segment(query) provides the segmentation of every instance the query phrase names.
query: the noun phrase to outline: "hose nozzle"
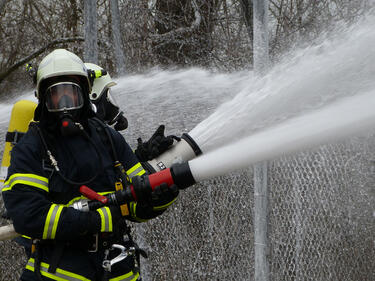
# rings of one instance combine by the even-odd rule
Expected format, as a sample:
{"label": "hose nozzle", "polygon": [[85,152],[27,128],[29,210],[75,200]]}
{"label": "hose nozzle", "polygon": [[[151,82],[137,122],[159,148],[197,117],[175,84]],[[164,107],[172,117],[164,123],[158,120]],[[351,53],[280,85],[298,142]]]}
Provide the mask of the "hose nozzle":
{"label": "hose nozzle", "polygon": [[157,172],[165,169],[175,164],[180,164],[188,161],[203,153],[202,152],[197,143],[186,133],[181,135],[181,140],[176,143],[169,149],[159,156],[147,162],[149,166],[153,167],[153,170]]}

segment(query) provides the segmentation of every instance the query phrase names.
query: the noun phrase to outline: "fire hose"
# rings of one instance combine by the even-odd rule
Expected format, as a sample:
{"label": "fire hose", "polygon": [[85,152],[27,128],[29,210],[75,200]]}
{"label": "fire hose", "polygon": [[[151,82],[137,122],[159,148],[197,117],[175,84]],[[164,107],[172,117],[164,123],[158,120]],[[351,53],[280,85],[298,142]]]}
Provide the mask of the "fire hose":
{"label": "fire hose", "polygon": [[[189,162],[184,162],[186,163],[174,164],[171,167],[150,175],[140,177],[138,180],[142,182],[136,186],[131,185],[126,188],[117,191],[106,196],[100,195],[83,184],[80,188],[80,193],[90,200],[84,203],[81,200],[70,206],[81,211],[86,211],[95,210],[101,207],[109,205],[119,206],[134,201],[139,201],[147,198],[154,189],[164,183],[168,184],[168,186],[175,184],[180,189],[184,189],[196,183],[190,169]],[[2,240],[11,239],[21,235],[15,232],[13,225],[9,225],[0,227],[0,241]]]}

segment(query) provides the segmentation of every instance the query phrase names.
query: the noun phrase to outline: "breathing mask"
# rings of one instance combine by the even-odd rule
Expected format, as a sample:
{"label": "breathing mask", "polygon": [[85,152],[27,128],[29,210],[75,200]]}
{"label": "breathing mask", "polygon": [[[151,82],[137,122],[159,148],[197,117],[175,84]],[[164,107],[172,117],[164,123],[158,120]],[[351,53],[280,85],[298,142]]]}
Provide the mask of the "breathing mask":
{"label": "breathing mask", "polygon": [[77,135],[80,131],[82,126],[78,123],[80,115],[80,109],[84,106],[84,101],[81,87],[77,83],[71,82],[58,82],[48,87],[46,91],[46,99],[45,103],[48,111],[54,114],[60,122],[60,129],[63,136],[73,135]]}

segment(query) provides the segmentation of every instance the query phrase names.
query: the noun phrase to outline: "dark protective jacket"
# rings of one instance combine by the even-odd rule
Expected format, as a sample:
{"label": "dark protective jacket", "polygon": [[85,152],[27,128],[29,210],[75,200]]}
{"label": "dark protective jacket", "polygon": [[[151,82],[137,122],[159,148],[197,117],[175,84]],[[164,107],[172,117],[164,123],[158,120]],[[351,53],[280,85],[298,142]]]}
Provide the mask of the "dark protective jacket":
{"label": "dark protective jacket", "polygon": [[[2,194],[7,211],[12,220],[16,231],[31,239],[41,241],[39,250],[31,254],[21,278],[23,280],[38,280],[35,271],[36,258],[40,263],[40,272],[43,280],[101,280],[103,272],[102,264],[104,256],[104,249],[100,247],[97,252],[89,252],[88,249],[93,240],[94,234],[99,232],[99,237],[110,237],[115,243],[121,243],[115,235],[111,235],[115,228],[112,222],[111,210],[106,207],[96,211],[82,212],[70,207],[75,201],[85,199],[79,192],[79,186],[70,184],[64,181],[58,172],[50,170],[46,155],[46,150],[36,129],[32,128],[11,151],[11,162]],[[66,137],[61,136],[49,138],[47,142],[57,162],[61,173],[67,178],[76,182],[85,181],[98,174],[94,180],[86,185],[100,194],[107,194],[115,190],[116,174],[113,167],[114,161],[110,148],[103,138],[99,127],[90,119],[85,129],[92,141],[96,144],[96,148],[82,136]],[[119,159],[130,179],[137,175],[143,175],[145,171],[121,134],[110,128],[111,136]],[[149,204],[139,204],[132,202],[128,204],[130,212],[126,219],[138,222],[142,222],[160,215],[174,200],[162,206],[153,206]],[[112,269],[110,280],[137,280],[139,273],[134,270],[134,257],[130,256],[122,262],[115,265]],[[48,271],[52,260],[57,267],[54,273]],[[61,251],[57,258],[55,253]]]}

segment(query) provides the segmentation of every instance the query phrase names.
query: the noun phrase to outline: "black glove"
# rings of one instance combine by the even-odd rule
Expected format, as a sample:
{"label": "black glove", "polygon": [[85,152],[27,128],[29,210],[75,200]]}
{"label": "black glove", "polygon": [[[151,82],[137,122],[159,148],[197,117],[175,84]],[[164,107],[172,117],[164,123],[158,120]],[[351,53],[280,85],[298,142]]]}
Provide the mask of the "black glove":
{"label": "black glove", "polygon": [[155,188],[151,194],[152,202],[153,207],[159,209],[157,210],[162,210],[167,208],[170,204],[172,204],[177,197],[179,193],[179,188],[174,184],[170,186],[169,186],[165,183],[163,183],[159,186],[155,187]]}
{"label": "black glove", "polygon": [[173,135],[167,136],[164,135],[165,125],[160,125],[150,139],[146,142],[142,142],[142,138],[138,138],[138,146],[134,153],[138,156],[139,161],[144,162],[151,160],[160,155],[168,149],[173,143],[174,139],[178,141],[181,139]]}
{"label": "black glove", "polygon": [[165,182],[159,186],[155,187],[154,191],[148,194],[148,196],[137,202],[136,211],[136,221],[143,220],[148,220],[156,217],[162,214],[175,200],[179,192],[178,188],[175,184],[169,187]]}
{"label": "black glove", "polygon": [[124,130],[128,127],[128,123],[127,119],[123,116],[122,111],[121,113],[118,117],[115,123],[114,128],[116,131],[120,131]]}
{"label": "black glove", "polygon": [[179,192],[179,188],[174,184],[169,187],[167,183],[163,183],[159,186],[156,186],[153,191],[148,181],[145,176],[137,176],[132,178],[132,184],[139,203],[143,206],[149,206],[163,209],[163,207],[167,208],[174,200],[178,196]]}

